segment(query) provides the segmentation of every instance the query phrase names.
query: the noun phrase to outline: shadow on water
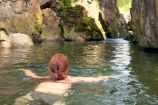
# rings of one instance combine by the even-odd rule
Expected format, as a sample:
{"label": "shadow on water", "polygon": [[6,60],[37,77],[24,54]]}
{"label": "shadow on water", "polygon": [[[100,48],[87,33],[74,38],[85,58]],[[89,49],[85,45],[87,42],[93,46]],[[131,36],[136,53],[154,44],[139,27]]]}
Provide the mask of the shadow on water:
{"label": "shadow on water", "polygon": [[[33,90],[37,86],[38,82],[31,79],[25,76],[22,72],[18,71],[19,68],[26,68],[31,69],[35,72],[41,75],[47,75],[47,65],[51,56],[57,52],[61,52],[65,54],[69,57],[70,69],[69,75],[78,76],[97,76],[101,75],[114,76],[107,81],[91,84],[93,83],[76,83],[72,85],[72,89],[69,91],[69,95],[65,99],[66,105],[154,105],[158,104],[158,67],[158,57],[157,53],[148,53],[141,51],[136,47],[131,45],[129,42],[122,39],[109,39],[105,42],[87,42],[83,43],[65,42],[51,42],[49,41],[42,44],[29,49],[20,49],[0,50],[0,104],[3,105],[3,104],[10,105],[14,102],[17,97],[22,96]],[[32,102],[32,104],[37,105],[43,105],[43,103],[37,100]]]}

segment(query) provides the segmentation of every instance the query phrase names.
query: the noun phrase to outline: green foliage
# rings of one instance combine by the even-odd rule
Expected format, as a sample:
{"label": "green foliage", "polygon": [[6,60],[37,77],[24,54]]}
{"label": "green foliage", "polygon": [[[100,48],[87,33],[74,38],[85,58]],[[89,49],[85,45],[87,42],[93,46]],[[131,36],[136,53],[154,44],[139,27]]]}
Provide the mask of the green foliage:
{"label": "green foliage", "polygon": [[65,24],[69,25],[71,28],[71,26],[75,26],[79,24],[82,17],[83,17],[82,12],[84,8],[78,5],[74,7],[68,7],[61,9],[60,8],[59,15],[62,19],[64,23]]}
{"label": "green foliage", "polygon": [[71,0],[60,0],[63,4],[64,6],[69,7],[71,6]]}
{"label": "green foliage", "polygon": [[122,9],[126,10],[131,8],[131,0],[117,0],[117,4],[120,9]]}

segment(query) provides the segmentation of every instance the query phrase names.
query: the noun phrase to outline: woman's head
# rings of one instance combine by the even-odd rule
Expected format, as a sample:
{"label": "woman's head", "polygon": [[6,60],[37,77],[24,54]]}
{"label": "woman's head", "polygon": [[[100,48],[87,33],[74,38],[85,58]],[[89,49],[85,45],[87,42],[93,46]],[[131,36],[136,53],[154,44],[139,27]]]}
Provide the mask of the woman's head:
{"label": "woman's head", "polygon": [[52,80],[61,80],[65,78],[66,78],[66,74],[68,71],[68,60],[66,55],[65,57],[65,55],[61,53],[58,53],[54,55],[51,59],[48,66],[49,71],[49,75]]}

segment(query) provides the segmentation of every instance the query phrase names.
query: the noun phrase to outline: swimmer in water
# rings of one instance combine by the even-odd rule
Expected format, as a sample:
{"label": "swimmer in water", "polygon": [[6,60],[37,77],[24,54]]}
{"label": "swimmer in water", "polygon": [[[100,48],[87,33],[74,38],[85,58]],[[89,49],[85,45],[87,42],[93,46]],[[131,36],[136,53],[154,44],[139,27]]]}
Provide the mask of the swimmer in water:
{"label": "swimmer in water", "polygon": [[[37,80],[42,80],[43,82],[38,85],[35,89],[34,92],[28,93],[27,95],[20,97],[15,100],[15,104],[13,105],[18,105],[18,103],[26,103],[25,104],[29,101],[27,100],[39,99],[50,105],[65,105],[64,100],[63,100],[65,95],[66,96],[68,95],[68,91],[71,87],[72,82],[73,83],[80,82],[88,82],[92,83],[99,82],[104,80],[108,80],[110,78],[107,76],[89,77],[81,77],[69,76],[67,75],[68,69],[68,57],[61,53],[58,53],[54,55],[49,62],[48,67],[48,71],[49,75],[47,76],[40,76],[36,74],[30,70],[24,69],[19,69],[24,72],[26,76],[30,77]],[[19,104],[21,105],[23,104]]]}

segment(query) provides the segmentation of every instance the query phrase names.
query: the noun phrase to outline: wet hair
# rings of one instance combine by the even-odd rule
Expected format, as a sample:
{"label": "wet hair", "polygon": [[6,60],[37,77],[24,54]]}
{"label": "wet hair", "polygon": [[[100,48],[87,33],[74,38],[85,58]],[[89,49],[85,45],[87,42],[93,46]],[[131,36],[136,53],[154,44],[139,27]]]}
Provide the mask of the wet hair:
{"label": "wet hair", "polygon": [[68,70],[68,61],[67,56],[61,53],[58,53],[54,55],[49,62],[48,68],[49,74],[51,80],[61,80],[65,78],[66,78],[66,73]]}

